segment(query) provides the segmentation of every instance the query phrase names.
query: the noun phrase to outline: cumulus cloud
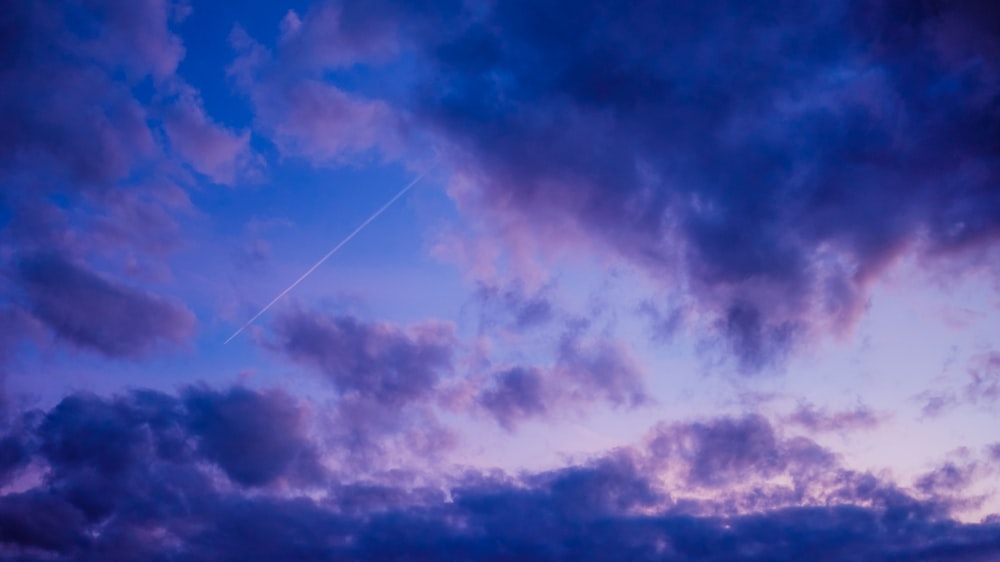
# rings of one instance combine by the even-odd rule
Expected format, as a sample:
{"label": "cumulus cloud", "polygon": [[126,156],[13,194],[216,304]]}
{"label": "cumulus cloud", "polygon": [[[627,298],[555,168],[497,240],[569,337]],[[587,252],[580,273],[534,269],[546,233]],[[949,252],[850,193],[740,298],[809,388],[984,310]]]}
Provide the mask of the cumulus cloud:
{"label": "cumulus cloud", "polygon": [[454,372],[453,356],[458,344],[453,324],[431,321],[404,327],[391,323],[370,322],[348,315],[333,315],[301,309],[292,309],[279,315],[274,324],[274,339],[264,344],[295,362],[315,370],[338,391],[338,397],[327,406],[324,416],[324,439],[342,451],[342,463],[363,471],[379,466],[385,468],[405,457],[413,459],[435,459],[456,444],[455,434],[438,421],[433,405],[437,398],[442,378]]}
{"label": "cumulus cloud", "polygon": [[49,1],[30,2],[18,0],[10,4],[4,18],[4,58],[0,73],[4,82],[19,85],[0,94],[0,122],[2,126],[0,168],[5,184],[37,181],[60,184],[67,190],[106,189],[113,182],[123,179],[134,165],[156,154],[156,142],[147,124],[147,110],[132,94],[129,82],[115,79],[115,73],[124,69],[136,81],[150,75],[159,81],[172,75],[184,52],[179,39],[168,29],[170,2],[163,0],[141,0],[134,2],[90,2],[69,4]]}
{"label": "cumulus cloud", "polygon": [[645,389],[643,372],[623,342],[586,337],[572,331],[566,333],[557,347],[557,359],[550,365],[513,364],[497,367],[484,376],[472,376],[461,383],[473,388],[473,406],[487,413],[506,429],[512,432],[521,422],[532,419],[549,419],[599,404],[605,404],[615,408],[637,408],[652,402]]}
{"label": "cumulus cloud", "polygon": [[294,59],[278,58],[249,36],[238,26],[231,35],[230,40],[238,56],[229,69],[229,74],[237,85],[248,97],[253,107],[258,128],[275,142],[283,153],[308,159],[317,164],[343,163],[347,157],[360,155],[378,147],[387,152],[396,149],[397,122],[394,113],[383,101],[371,99],[344,90],[322,79],[321,72],[298,66]]}
{"label": "cumulus cloud", "polygon": [[190,389],[184,395],[184,405],[188,414],[187,424],[190,434],[198,439],[198,450],[204,457],[217,463],[233,481],[246,486],[257,486],[270,483],[280,476],[289,475],[295,467],[295,475],[303,478],[316,477],[321,471],[313,449],[307,439],[305,414],[301,406],[292,396],[280,391],[257,392],[237,387],[224,392],[201,388]]}
{"label": "cumulus cloud", "polygon": [[932,388],[917,395],[915,399],[923,403],[922,412],[926,417],[936,417],[963,405],[973,406],[989,410],[994,407],[1000,398],[1000,353],[993,351],[972,357],[966,370],[967,378],[961,383],[942,388]]}

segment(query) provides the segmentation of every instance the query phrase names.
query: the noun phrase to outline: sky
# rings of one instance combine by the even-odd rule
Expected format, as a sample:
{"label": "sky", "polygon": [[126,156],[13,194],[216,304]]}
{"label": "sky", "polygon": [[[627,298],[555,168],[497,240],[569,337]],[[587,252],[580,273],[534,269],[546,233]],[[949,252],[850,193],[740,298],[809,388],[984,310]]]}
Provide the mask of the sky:
{"label": "sky", "polygon": [[[10,0],[0,14],[0,556],[6,560],[371,560],[986,561],[1000,559],[1000,7],[990,0],[661,1],[523,0],[307,0],[223,2],[200,0]],[[362,224],[360,231],[242,331],[236,332]]]}

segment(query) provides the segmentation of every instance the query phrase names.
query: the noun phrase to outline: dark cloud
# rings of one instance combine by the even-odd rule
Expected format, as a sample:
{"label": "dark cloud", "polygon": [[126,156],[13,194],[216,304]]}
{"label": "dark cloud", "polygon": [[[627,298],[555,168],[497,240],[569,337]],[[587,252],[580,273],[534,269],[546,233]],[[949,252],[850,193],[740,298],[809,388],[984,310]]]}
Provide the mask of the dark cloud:
{"label": "dark cloud", "polygon": [[[870,285],[906,251],[941,258],[993,248],[1000,231],[997,157],[998,11],[990,2],[913,3],[888,0],[825,3],[821,8],[788,1],[752,7],[736,1],[637,3],[611,8],[600,2],[503,2],[463,9],[450,3],[418,10],[399,2],[361,3],[348,0],[324,3],[301,18],[285,19],[290,61],[327,69],[353,64],[376,65],[394,52],[415,51],[415,84],[406,85],[407,96],[384,96],[413,128],[428,128],[467,188],[453,190],[464,211],[493,219],[499,230],[520,229],[533,246],[577,244],[624,257],[690,300],[692,317],[702,318],[716,346],[746,372],[767,368],[813,337],[850,329],[867,305]],[[346,12],[359,21],[379,22],[370,45],[340,34]]]}
{"label": "dark cloud", "polygon": [[975,471],[977,467],[975,463],[958,463],[949,461],[920,477],[915,484],[918,489],[926,493],[954,492],[960,491],[973,483]]}
{"label": "dark cloud", "polygon": [[357,474],[385,471],[396,467],[401,463],[411,464],[434,463],[440,461],[443,454],[454,449],[458,441],[456,434],[449,428],[440,422],[433,408],[428,403],[416,402],[402,404],[382,401],[375,397],[356,394],[341,397],[324,412],[323,441],[341,453],[337,460],[341,466],[348,467]]}
{"label": "dark cloud", "polygon": [[192,87],[186,85],[181,87],[174,101],[164,110],[163,127],[170,140],[172,149],[196,170],[217,183],[231,185],[246,176],[256,172],[262,160],[250,149],[250,131],[233,131],[214,123],[206,113],[199,95]]}
{"label": "dark cloud", "polygon": [[137,391],[109,399],[87,394],[74,394],[65,398],[38,421],[3,439],[5,453],[12,452],[10,471],[25,470],[26,459],[36,455],[49,466],[45,479],[49,493],[57,493],[90,521],[103,518],[138,501],[155,501],[149,495],[193,492],[173,487],[203,486],[210,474],[198,472],[197,463],[215,464],[236,485],[260,488],[281,481],[307,485],[324,477],[313,442],[307,435],[305,412],[297,401],[281,391],[255,391],[237,386],[221,392],[198,386],[184,390],[179,397],[151,391]]}
{"label": "dark cloud", "polygon": [[598,337],[585,337],[583,333],[572,327],[562,337],[558,347],[558,357],[554,370],[566,388],[565,392],[576,399],[590,400],[601,399],[618,406],[635,407],[650,402],[643,383],[643,371],[624,342]]}
{"label": "dark cloud", "polygon": [[[718,498],[704,492],[734,489],[730,478],[736,470],[777,473],[779,465],[805,464],[802,445],[784,438],[760,418],[726,419],[671,426],[654,432],[648,448],[624,448],[567,467],[515,477],[499,473],[466,472],[440,487],[387,481],[308,483],[309,495],[294,487],[255,487],[251,493],[219,482],[205,463],[244,463],[257,467],[261,459],[221,453],[205,439],[249,444],[256,437],[273,444],[273,434],[286,430],[292,447],[309,452],[315,446],[301,433],[298,406],[285,395],[238,388],[216,391],[195,387],[175,396],[142,390],[108,400],[90,395],[73,395],[25,427],[26,436],[42,444],[29,454],[48,471],[25,490],[0,495],[0,556],[20,560],[240,560],[251,559],[342,560],[607,560],[846,560],[990,560],[1000,554],[1000,530],[995,523],[966,524],[950,519],[933,500],[918,500],[872,475],[849,472],[828,461],[810,465],[822,467],[814,481],[826,486],[824,499],[779,496],[765,490],[747,490],[750,495],[772,494],[772,503],[756,509],[698,513]],[[678,461],[725,478],[694,476],[702,490],[698,502],[685,501],[683,484],[665,486],[660,472]],[[258,405],[261,420],[276,419],[277,428],[245,418]],[[664,450],[685,452],[682,456],[663,455]]]}
{"label": "dark cloud", "polygon": [[195,322],[194,315],[180,302],[137,289],[115,283],[57,254],[39,254],[22,258],[18,264],[18,274],[30,311],[60,337],[79,347],[96,351],[110,357],[134,357],[146,354],[161,343],[177,344],[184,341],[192,334]]}
{"label": "dark cloud", "polygon": [[0,436],[0,486],[4,486],[16,472],[26,464],[30,458],[31,451],[30,446],[23,435],[19,432],[10,432],[6,435]]}
{"label": "dark cloud", "polygon": [[649,448],[659,458],[667,462],[679,461],[686,467],[685,478],[692,485],[715,487],[731,485],[754,478],[768,478],[787,473],[797,476],[810,473],[815,469],[827,470],[835,465],[835,457],[808,439],[783,439],[766,419],[756,414],[739,418],[720,418],[705,422],[661,426],[653,433]]}
{"label": "dark cloud", "polygon": [[198,450],[206,458],[218,463],[232,480],[246,486],[256,486],[270,483],[280,476],[291,473],[293,467],[304,478],[314,477],[320,472],[314,452],[306,438],[305,420],[301,407],[294,398],[280,391],[257,392],[242,388],[235,388],[223,393],[205,389],[190,389],[184,397],[190,433],[198,439]]}
{"label": "dark cloud", "polygon": [[394,325],[366,322],[350,316],[333,316],[301,310],[294,310],[279,316],[275,323],[275,341],[269,344],[292,359],[318,369],[343,394],[354,393],[389,404],[401,404],[426,396],[436,387],[439,377],[452,369],[452,353],[456,342],[453,326],[442,322],[427,322],[405,330]]}
{"label": "dark cloud", "polygon": [[146,122],[147,112],[131,93],[128,83],[115,80],[110,74],[123,68],[136,80],[148,75],[162,77],[172,74],[183,53],[179,40],[168,31],[165,9],[168,3],[157,0],[142,0],[134,3],[92,2],[87,6],[47,1],[31,2],[16,0],[5,9],[3,27],[12,31],[4,34],[0,75],[5,83],[18,85],[0,94],[0,148],[0,172],[7,187],[24,182],[23,189],[39,188],[47,184],[70,180],[69,190],[108,188],[108,184],[125,177],[133,165],[155,153],[155,142]]}

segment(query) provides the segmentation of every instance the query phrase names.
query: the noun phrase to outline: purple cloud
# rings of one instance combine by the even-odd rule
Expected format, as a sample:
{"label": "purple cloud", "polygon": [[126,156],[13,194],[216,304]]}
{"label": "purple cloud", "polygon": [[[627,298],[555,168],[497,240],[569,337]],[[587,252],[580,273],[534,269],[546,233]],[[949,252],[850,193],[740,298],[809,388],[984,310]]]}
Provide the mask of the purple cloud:
{"label": "purple cloud", "polygon": [[339,466],[349,469],[355,475],[377,473],[408,465],[434,464],[442,460],[443,454],[453,450],[458,443],[457,434],[439,421],[433,409],[429,405],[419,402],[401,404],[381,401],[376,397],[354,394],[343,397],[331,404],[325,414],[323,440],[328,446],[338,452],[337,461]]}
{"label": "purple cloud", "polygon": [[833,455],[807,439],[783,439],[766,419],[756,414],[739,418],[720,418],[705,422],[662,426],[653,433],[650,442],[650,449],[657,458],[667,462],[681,462],[686,468],[685,481],[697,486],[724,487],[755,477],[768,478],[788,471],[793,474],[807,472],[814,468],[829,469],[835,465]]}
{"label": "purple cloud", "polygon": [[23,289],[28,307],[36,318],[50,328],[55,334],[78,347],[95,351],[112,358],[136,357],[146,355],[163,343],[178,344],[187,340],[194,332],[195,316],[180,302],[138,289],[115,283],[82,266],[68,261],[63,256],[39,254],[22,258],[18,264],[18,278]]}
{"label": "purple cloud", "polygon": [[275,341],[269,344],[295,361],[317,368],[342,394],[356,394],[388,404],[401,404],[425,397],[434,390],[441,375],[451,371],[453,347],[456,343],[453,327],[448,323],[428,322],[403,329],[388,323],[368,323],[349,316],[331,316],[299,309],[282,314],[275,322]]}
{"label": "purple cloud", "polygon": [[165,108],[163,126],[173,149],[196,170],[218,184],[232,185],[243,176],[254,174],[261,159],[250,149],[250,131],[235,132],[214,122],[206,114],[197,92],[188,86],[183,86],[175,101]]}
{"label": "purple cloud", "polygon": [[480,332],[486,332],[500,323],[511,329],[522,332],[532,328],[544,326],[556,318],[557,310],[543,289],[528,295],[518,283],[506,288],[480,283],[476,292],[476,298],[481,308],[480,315]]}
{"label": "purple cloud", "polygon": [[148,74],[158,79],[165,79],[173,74],[184,55],[184,49],[180,39],[169,28],[170,22],[183,18],[185,11],[182,6],[183,2],[172,0],[139,0],[132,2],[117,0],[85,0],[81,3],[86,10],[84,16],[95,19],[100,24],[99,35],[94,39],[84,38],[76,44],[85,53],[112,67],[121,66],[134,75],[140,77]]}
{"label": "purple cloud", "polygon": [[[222,182],[240,173],[253,159],[246,149],[246,140],[215,124],[202,110],[198,93],[175,74],[185,49],[171,27],[184,15],[183,3],[166,0],[119,1],[115,0],[29,1],[15,0],[4,13],[0,80],[18,86],[0,91],[0,203],[14,218],[0,229],[0,244],[12,244],[16,249],[2,248],[4,262],[9,253],[58,250],[83,261],[96,258],[134,273],[164,268],[162,254],[179,244],[176,215],[191,211],[190,200],[177,182],[192,179],[176,163],[165,159],[167,136],[173,149],[200,171]],[[152,253],[158,260],[145,260]]]}
{"label": "purple cloud", "polygon": [[[122,67],[136,79],[149,75],[160,79],[172,73],[183,53],[179,40],[167,30],[167,3],[159,0],[142,0],[135,2],[90,2],[74,10],[67,4],[44,0],[37,2],[13,1],[5,17],[4,51],[6,60],[0,69],[0,77],[5,83],[18,84],[18,88],[5,88],[0,97],[0,173],[8,185],[33,180],[60,185],[65,179],[72,183],[66,189],[106,189],[109,183],[125,178],[133,165],[156,154],[154,138],[146,122],[147,113],[126,84],[115,80],[111,74]],[[95,35],[82,33],[89,26]]]}
{"label": "purple cloud", "polygon": [[545,415],[554,404],[545,380],[546,374],[536,368],[514,367],[495,374],[489,386],[481,391],[477,398],[479,405],[491,414],[505,429],[512,430],[520,420]]}
{"label": "purple cloud", "polygon": [[232,480],[246,486],[258,486],[270,483],[280,476],[287,475],[295,468],[300,478],[316,477],[321,471],[306,435],[305,419],[302,408],[292,396],[280,391],[258,392],[243,388],[233,388],[224,393],[201,388],[187,390],[183,401],[189,418],[187,422],[190,433],[198,439],[198,450],[206,458],[218,463]]}
{"label": "purple cloud", "polygon": [[[940,259],[993,247],[999,236],[996,152],[980,124],[995,122],[991,85],[999,74],[987,22],[995,21],[997,11],[985,3],[967,2],[934,10],[877,1],[811,10],[791,4],[749,9],[737,2],[710,2],[678,12],[673,6],[641,4],[609,11],[601,3],[550,0],[538,3],[507,3],[457,13],[451,4],[413,14],[403,5],[386,2],[367,8],[353,2],[334,3],[330,9],[365,11],[395,29],[375,36],[395,36],[416,55],[417,94],[400,103],[411,121],[430,129],[467,188],[453,189],[464,211],[493,219],[499,231],[515,225],[533,245],[575,245],[622,256],[687,297],[722,351],[744,372],[765,369],[811,338],[850,329],[865,309],[870,285],[906,251]],[[322,58],[325,47],[300,45],[301,58],[329,68],[348,63]],[[311,17],[290,26],[306,34]],[[433,36],[422,31],[429,28],[448,30]]]}
{"label": "purple cloud", "polygon": [[[314,499],[295,488],[257,488],[251,493],[225,485],[205,470],[207,450],[190,444],[203,434],[204,415],[209,410],[231,420],[246,419],[240,404],[270,404],[276,395],[241,389],[210,391],[202,388],[185,391],[180,397],[142,391],[108,400],[86,395],[70,396],[28,428],[29,437],[43,444],[29,454],[50,473],[24,491],[0,495],[0,554],[25,559],[249,559],[436,559],[456,557],[467,560],[598,560],[623,557],[632,560],[801,560],[805,555],[819,560],[865,559],[988,560],[1000,553],[996,522],[962,523],[950,518],[937,502],[911,497],[888,481],[843,470],[834,463],[806,461],[795,441],[783,440],[759,418],[710,420],[655,433],[649,449],[625,448],[564,468],[520,475],[468,472],[447,482],[447,493],[432,487],[377,482],[308,483],[309,490],[328,486],[328,499]],[[827,500],[773,496],[775,503],[749,512],[727,511],[698,514],[713,497],[696,504],[669,493],[659,475],[662,467],[685,459],[668,460],[662,456],[664,439],[685,441],[671,450],[697,450],[692,466],[720,468],[728,477],[713,482],[725,488],[737,469],[772,471],[782,457],[790,464],[807,462],[820,467],[819,479],[832,486]],[[213,427],[239,442],[261,436],[266,443],[277,430],[260,423],[227,422]],[[291,443],[307,452],[313,445],[294,429],[296,416],[280,415],[278,424],[291,432]],[[735,435],[750,437],[748,446],[739,445]],[[770,492],[751,489],[750,496]]]}
{"label": "purple cloud", "polygon": [[947,493],[959,491],[969,486],[974,480],[974,474],[977,467],[975,463],[961,465],[949,461],[920,477],[916,483],[918,489],[926,493]]}
{"label": "purple cloud", "polygon": [[876,428],[883,420],[883,416],[862,405],[850,410],[834,411],[829,411],[808,403],[801,403],[795,411],[784,419],[788,423],[797,425],[814,432],[840,432],[858,430],[867,430]]}
{"label": "purple cloud", "polygon": [[[418,10],[399,2],[362,3],[348,0],[319,4],[303,16],[289,13],[275,54],[239,34],[233,74],[245,82],[258,111],[273,136],[299,153],[326,160],[378,146],[389,153],[415,130],[423,131],[416,144],[426,144],[428,132],[455,173],[452,194],[472,220],[488,219],[516,262],[542,247],[582,249],[624,257],[675,294],[712,348],[747,373],[778,365],[793,350],[817,337],[849,331],[866,309],[870,286],[907,251],[940,260],[990,249],[999,237],[996,152],[978,124],[994,122],[991,88],[1000,72],[990,56],[999,49],[987,29],[997,12],[985,3],[967,2],[934,10],[876,1],[810,10],[792,4],[750,10],[736,2],[721,0],[677,13],[674,7],[640,4],[610,11],[598,2],[508,3],[477,9],[449,1]],[[375,71],[394,53],[408,53],[413,72],[398,78],[403,94],[371,91],[349,94],[318,78],[325,71],[359,67]],[[254,78],[257,69],[272,67],[265,81]]]}

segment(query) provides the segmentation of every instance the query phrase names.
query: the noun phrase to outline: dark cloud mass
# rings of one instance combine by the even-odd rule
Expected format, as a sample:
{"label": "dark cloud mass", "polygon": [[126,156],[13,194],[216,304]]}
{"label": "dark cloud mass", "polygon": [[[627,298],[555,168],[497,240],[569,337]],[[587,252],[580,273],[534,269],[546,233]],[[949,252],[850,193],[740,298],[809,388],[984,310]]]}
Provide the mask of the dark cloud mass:
{"label": "dark cloud mass", "polygon": [[198,438],[198,448],[202,455],[219,464],[230,478],[241,484],[249,486],[266,484],[289,472],[289,468],[297,465],[306,477],[310,471],[318,473],[319,469],[306,437],[303,411],[292,397],[282,392],[259,393],[242,388],[235,388],[223,393],[202,389],[192,389],[186,393],[184,403],[188,413],[188,431]]}
{"label": "dark cloud mass", "polygon": [[[464,12],[448,2],[416,13],[399,3],[340,2],[327,5],[397,22],[402,43],[421,53],[416,102],[404,103],[409,119],[434,131],[452,164],[478,188],[458,192],[463,207],[534,234],[532,242],[564,244],[568,237],[625,256],[668,286],[683,287],[721,341],[719,348],[747,372],[764,369],[813,336],[850,329],[865,306],[869,285],[907,250],[939,258],[994,248],[1000,229],[997,151],[1000,127],[1000,12],[990,1],[914,2],[887,0],[750,4],[726,1],[633,2],[626,5],[545,0],[490,3]],[[318,56],[332,48],[317,39],[323,29],[334,35],[345,25],[318,10],[299,22],[297,48]],[[376,63],[362,48],[353,60]]]}
{"label": "dark cloud mass", "polygon": [[[319,445],[305,435],[303,405],[276,391],[260,392],[240,387],[219,391],[202,387],[186,389],[176,396],[143,390],[109,399],[83,394],[71,395],[49,411],[29,413],[0,442],[4,456],[15,442],[18,473],[40,471],[33,484],[0,495],[0,555],[11,560],[515,560],[802,560],[991,560],[1000,554],[1000,528],[995,523],[963,524],[950,519],[940,498],[919,499],[871,475],[847,471],[814,443],[785,439],[762,418],[721,419],[660,427],[644,447],[622,448],[574,466],[515,477],[496,473],[465,472],[438,486],[371,481],[352,482],[315,464],[309,480],[297,480],[292,456],[315,458]],[[751,504],[705,496],[704,490],[734,491],[729,481],[740,473],[746,482],[784,475],[810,489],[796,494],[761,486],[744,491]],[[702,490],[699,500],[682,499],[691,484]],[[682,480],[662,479],[673,466],[681,468]],[[210,467],[219,466],[235,487],[219,480]]]}

